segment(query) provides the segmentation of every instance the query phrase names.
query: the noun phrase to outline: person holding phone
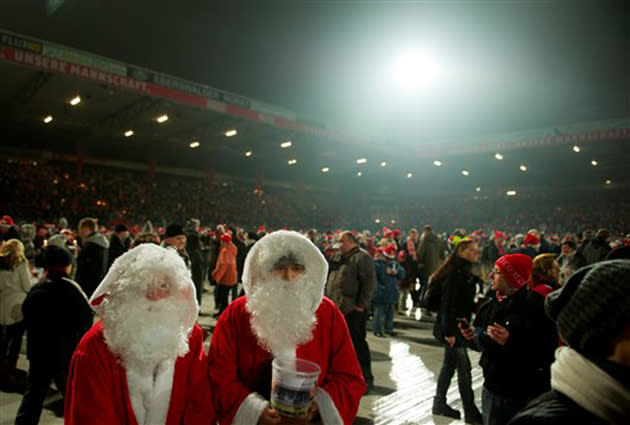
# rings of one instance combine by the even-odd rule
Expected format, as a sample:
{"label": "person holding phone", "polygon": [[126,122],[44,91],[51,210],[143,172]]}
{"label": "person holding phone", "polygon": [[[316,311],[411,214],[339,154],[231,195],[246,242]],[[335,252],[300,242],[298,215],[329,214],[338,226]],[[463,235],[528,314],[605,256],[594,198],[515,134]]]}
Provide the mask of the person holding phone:
{"label": "person holding phone", "polygon": [[442,294],[434,330],[435,337],[444,344],[444,359],[438,379],[436,393],[433,406],[433,414],[460,419],[460,412],[450,407],[447,403],[446,396],[453,375],[457,369],[459,391],[464,405],[465,419],[467,423],[476,424],[481,424],[481,414],[474,402],[474,396],[471,379],[471,364],[468,356],[466,340],[462,336],[458,329],[458,323],[467,326],[471,318],[474,307],[474,299],[476,288],[472,272],[472,267],[479,257],[479,249],[477,243],[470,239],[464,239],[457,246],[455,250],[430,278],[430,285],[441,285]]}
{"label": "person holding phone", "polygon": [[496,297],[483,304],[471,327],[458,326],[463,337],[472,343],[474,348],[482,352],[480,363],[483,371],[484,381],[482,396],[483,425],[504,425],[531,400],[548,390],[550,381],[550,368],[557,345],[557,337],[553,323],[544,313],[544,298],[529,289],[526,284],[531,278],[533,263],[532,258],[524,254],[509,254],[499,258],[496,262],[492,274],[492,288],[496,293]]}

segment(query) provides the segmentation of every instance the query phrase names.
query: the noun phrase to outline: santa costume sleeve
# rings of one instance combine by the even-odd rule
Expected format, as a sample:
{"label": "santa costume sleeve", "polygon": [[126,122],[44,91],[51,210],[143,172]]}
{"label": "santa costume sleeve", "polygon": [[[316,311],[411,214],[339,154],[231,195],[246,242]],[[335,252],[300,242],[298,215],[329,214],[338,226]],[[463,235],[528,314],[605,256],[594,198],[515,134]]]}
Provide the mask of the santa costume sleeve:
{"label": "santa costume sleeve", "polygon": [[240,381],[237,362],[238,332],[240,325],[237,316],[237,310],[231,304],[219,318],[216,327],[212,336],[212,340],[208,355],[210,386],[215,389],[213,393],[214,407],[219,425],[240,424],[257,424],[262,411],[270,404],[263,397],[249,389],[245,384]]}
{"label": "santa costume sleeve", "polygon": [[345,320],[341,312],[336,307],[330,309],[331,313],[331,351],[329,355],[330,362],[323,382],[316,392],[314,400],[317,405],[323,424],[328,425],[339,424],[352,425],[362,396],[365,392],[366,387]]}

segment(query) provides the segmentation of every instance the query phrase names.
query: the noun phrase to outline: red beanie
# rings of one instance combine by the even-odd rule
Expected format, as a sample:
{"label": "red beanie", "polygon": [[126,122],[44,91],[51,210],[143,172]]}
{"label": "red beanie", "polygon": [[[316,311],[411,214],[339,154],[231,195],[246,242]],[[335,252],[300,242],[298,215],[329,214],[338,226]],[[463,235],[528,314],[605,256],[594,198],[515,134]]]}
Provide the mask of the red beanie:
{"label": "red beanie", "polygon": [[231,242],[232,240],[232,238],[229,233],[226,232],[221,235],[219,239],[220,239],[221,242]]}
{"label": "red beanie", "polygon": [[383,253],[387,258],[392,259],[396,257],[396,246],[392,244],[389,244],[384,248]]}
{"label": "red beanie", "polygon": [[524,241],[524,245],[539,245],[540,243],[540,239],[536,236],[532,234],[528,234],[525,239]]}
{"label": "red beanie", "polygon": [[498,268],[512,287],[519,289],[529,280],[530,280],[533,266],[532,258],[524,254],[509,254],[501,257],[495,262],[495,266]]}

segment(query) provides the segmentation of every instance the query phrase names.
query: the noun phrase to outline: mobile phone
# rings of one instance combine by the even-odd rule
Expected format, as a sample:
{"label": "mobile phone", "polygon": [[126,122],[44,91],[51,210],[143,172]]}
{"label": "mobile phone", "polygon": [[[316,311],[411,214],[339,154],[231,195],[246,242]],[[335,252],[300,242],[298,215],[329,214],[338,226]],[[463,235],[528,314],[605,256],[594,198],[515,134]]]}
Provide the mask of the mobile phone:
{"label": "mobile phone", "polygon": [[462,329],[466,329],[470,327],[470,325],[467,319],[465,318],[457,318],[457,323],[460,324]]}

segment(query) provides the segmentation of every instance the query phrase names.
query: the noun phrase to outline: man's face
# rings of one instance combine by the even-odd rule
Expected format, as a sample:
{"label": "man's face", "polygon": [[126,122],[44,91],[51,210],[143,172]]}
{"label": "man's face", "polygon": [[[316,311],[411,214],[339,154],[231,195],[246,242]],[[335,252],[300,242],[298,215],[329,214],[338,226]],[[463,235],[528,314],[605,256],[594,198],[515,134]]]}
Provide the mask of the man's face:
{"label": "man's face", "polygon": [[167,238],[166,242],[168,246],[169,245],[173,246],[178,250],[183,250],[185,247],[187,240],[186,236],[184,235],[179,235],[168,238]]}
{"label": "man's face", "polygon": [[124,240],[128,238],[129,237],[129,233],[128,231],[124,231],[122,232],[118,232],[117,235],[120,240]]}
{"label": "man's face", "polygon": [[491,286],[492,290],[496,291],[500,291],[505,293],[507,288],[509,291],[509,284],[505,277],[499,269],[495,267],[492,272],[492,281]]}
{"label": "man's face", "polygon": [[290,264],[290,265],[274,268],[273,272],[272,272],[274,276],[278,277],[285,281],[289,282],[294,280],[299,277],[305,273],[305,267],[300,264]]}
{"label": "man's face", "polygon": [[571,254],[573,251],[571,247],[567,244],[563,244],[561,247],[561,251],[562,255],[566,255],[564,256]]}
{"label": "man's face", "polygon": [[92,232],[92,231],[89,227],[85,226],[79,229],[79,234],[82,240],[88,237]]}
{"label": "man's face", "polygon": [[350,251],[354,246],[354,242],[348,237],[344,235],[342,236],[341,236],[339,240],[340,244],[340,249],[342,253],[346,253]]}
{"label": "man's face", "polygon": [[460,256],[461,257],[471,263],[475,263],[478,261],[479,255],[479,249],[477,244],[476,243],[472,243],[467,247],[463,250],[461,251]]}

